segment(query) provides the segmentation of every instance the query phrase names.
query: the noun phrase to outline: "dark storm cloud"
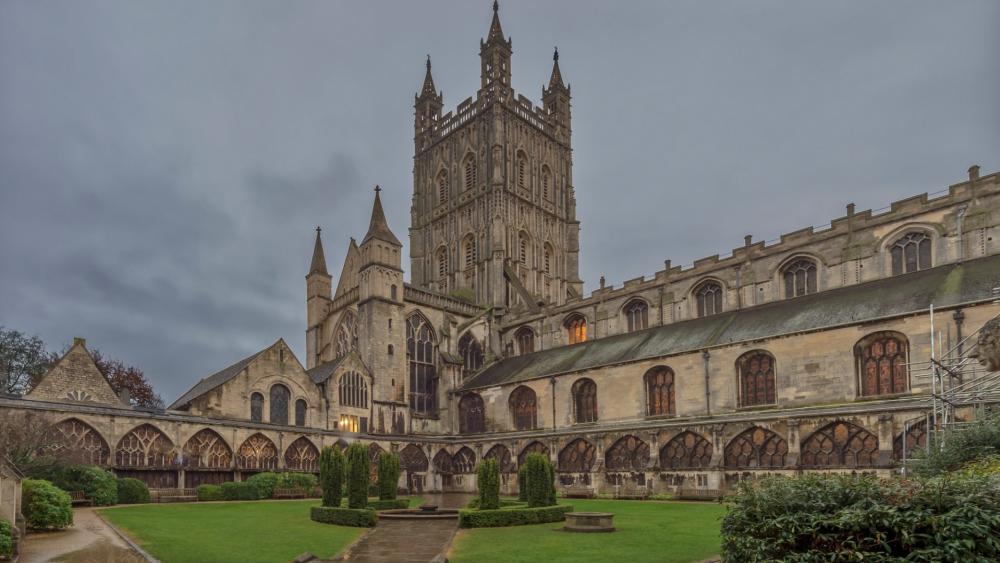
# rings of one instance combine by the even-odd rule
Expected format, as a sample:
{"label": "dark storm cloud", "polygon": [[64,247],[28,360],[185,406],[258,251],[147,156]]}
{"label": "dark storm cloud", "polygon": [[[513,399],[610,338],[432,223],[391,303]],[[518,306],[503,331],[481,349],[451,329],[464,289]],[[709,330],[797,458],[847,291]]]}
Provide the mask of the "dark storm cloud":
{"label": "dark storm cloud", "polygon": [[[323,225],[330,270],[338,272],[349,237],[365,234],[373,184],[382,184],[390,225],[403,240],[408,227],[412,161],[412,97],[423,77],[423,55],[430,52],[448,111],[479,88],[478,43],[489,25],[489,2],[36,2],[0,2],[0,324],[39,334],[55,348],[82,334],[95,346],[145,368],[168,401],[201,377],[283,337],[300,353],[305,322],[304,283],[315,225]],[[536,101],[550,71],[552,46],[560,46],[562,74],[573,87],[575,184],[582,227],[581,268],[589,289],[603,273],[611,284],[660,269],[666,257],[678,264],[741,246],[744,233],[766,239],[838,216],[851,200],[863,209],[960,181],[969,165],[980,162],[985,172],[1000,168],[999,4],[990,0],[959,2],[520,2],[506,0],[500,8],[505,33],[512,36],[514,87]]]}

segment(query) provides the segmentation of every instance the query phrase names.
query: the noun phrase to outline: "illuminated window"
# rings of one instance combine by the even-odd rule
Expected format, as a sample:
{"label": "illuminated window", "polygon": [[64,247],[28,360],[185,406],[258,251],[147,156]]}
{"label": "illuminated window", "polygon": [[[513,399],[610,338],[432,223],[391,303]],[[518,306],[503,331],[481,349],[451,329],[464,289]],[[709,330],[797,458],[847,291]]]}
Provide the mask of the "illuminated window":
{"label": "illuminated window", "polygon": [[567,334],[567,340],[569,344],[574,344],[586,341],[587,339],[587,320],[581,315],[575,314],[566,319],[564,324]]}

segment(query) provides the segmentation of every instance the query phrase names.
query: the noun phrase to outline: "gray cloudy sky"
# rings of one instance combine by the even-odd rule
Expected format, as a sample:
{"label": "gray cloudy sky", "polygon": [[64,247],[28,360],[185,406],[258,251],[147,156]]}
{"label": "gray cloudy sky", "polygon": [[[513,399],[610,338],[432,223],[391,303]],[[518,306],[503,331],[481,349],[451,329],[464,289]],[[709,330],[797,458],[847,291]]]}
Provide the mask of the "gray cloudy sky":
{"label": "gray cloudy sky", "polygon": [[[364,235],[374,183],[381,183],[391,227],[405,239],[411,187],[412,100],[422,81],[424,53],[433,55],[435,81],[451,109],[479,87],[478,43],[489,27],[490,0],[332,2],[3,0],[0,4],[0,324],[38,334],[56,349],[78,334],[106,352],[144,368],[168,402],[199,378],[283,337],[302,355],[305,322],[304,283],[315,225],[322,225],[331,269],[338,271],[349,236]],[[582,227],[581,269],[589,291],[603,272],[612,284],[660,269],[666,257],[680,263],[740,246],[745,233],[764,239],[839,216],[852,200],[861,210],[960,181],[974,162],[990,173],[1000,168],[1000,3],[995,0],[925,1],[536,2],[504,0],[500,9],[505,32],[513,38],[514,88],[536,101],[550,71],[552,46],[559,45],[563,75],[573,86],[575,184]]]}

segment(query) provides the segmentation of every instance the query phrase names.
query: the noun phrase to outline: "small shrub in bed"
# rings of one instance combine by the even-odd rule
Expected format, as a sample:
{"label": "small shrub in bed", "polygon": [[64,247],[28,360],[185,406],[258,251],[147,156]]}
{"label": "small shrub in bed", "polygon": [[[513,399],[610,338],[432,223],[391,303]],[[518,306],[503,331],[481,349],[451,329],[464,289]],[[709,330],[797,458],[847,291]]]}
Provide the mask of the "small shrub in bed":
{"label": "small shrub in bed", "polygon": [[69,494],[48,482],[43,480],[26,479],[22,483],[22,511],[28,527],[34,529],[62,529],[73,524],[72,504]]}
{"label": "small shrub in bed", "polygon": [[218,501],[225,500],[222,487],[218,485],[203,484],[196,487],[196,491],[199,501]]}
{"label": "small shrub in bed", "polygon": [[317,507],[313,506],[311,510],[310,516],[312,520],[317,522],[344,526],[361,527],[374,527],[378,519],[376,511],[372,509],[359,509],[341,508],[321,506]]}
{"label": "small shrub in bed", "polygon": [[272,472],[261,472],[248,477],[245,482],[255,484],[259,498],[267,499],[273,496],[274,489],[279,486],[279,474]]}
{"label": "small shrub in bed", "polygon": [[459,527],[466,528],[495,527],[503,527],[536,524],[564,521],[566,513],[573,510],[571,506],[562,505],[531,508],[514,508],[495,510],[481,510],[463,509],[459,511]]}
{"label": "small shrub in bed", "polygon": [[248,480],[244,482],[228,482],[221,485],[222,493],[224,500],[257,500],[261,498],[260,491],[257,484]]}
{"label": "small shrub in bed", "polygon": [[11,557],[13,550],[13,534],[12,525],[5,520],[0,519],[0,557]]}
{"label": "small shrub in bed", "polygon": [[479,491],[479,509],[488,510],[498,509],[500,505],[499,493],[500,489],[500,476],[498,459],[493,458],[487,458],[482,460],[477,469],[477,484]]}
{"label": "small shrub in bed", "polygon": [[347,454],[347,487],[348,507],[352,509],[365,509],[368,503],[368,494],[370,470],[370,462],[367,448],[359,442],[355,442],[348,447]]}
{"label": "small shrub in bed", "polygon": [[381,454],[378,459],[378,481],[377,485],[378,489],[378,495],[380,500],[392,500],[396,499],[398,481],[401,473],[399,456],[393,452]]}
{"label": "small shrub in bed", "polygon": [[150,503],[150,493],[148,487],[143,481],[133,478],[121,478],[117,480],[117,489],[118,503],[127,504]]}
{"label": "small shrub in bed", "polygon": [[83,491],[86,498],[95,506],[109,506],[118,502],[116,477],[110,472],[95,466],[83,465],[58,465],[44,471],[35,472],[32,477],[48,481],[57,487],[67,492]]}
{"label": "small shrub in bed", "polygon": [[321,454],[320,467],[320,480],[322,491],[322,506],[333,507],[339,507],[343,496],[343,486],[345,475],[345,457],[339,448],[325,447]]}

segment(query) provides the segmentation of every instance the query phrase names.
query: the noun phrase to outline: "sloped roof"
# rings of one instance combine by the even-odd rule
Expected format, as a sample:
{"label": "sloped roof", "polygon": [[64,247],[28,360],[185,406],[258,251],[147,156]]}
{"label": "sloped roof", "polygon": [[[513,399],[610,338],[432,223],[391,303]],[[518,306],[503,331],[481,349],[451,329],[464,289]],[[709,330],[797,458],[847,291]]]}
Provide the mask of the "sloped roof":
{"label": "sloped roof", "polygon": [[555,348],[498,361],[464,382],[463,389],[487,387],[602,366],[693,351],[715,346],[755,340],[925,311],[931,304],[940,307],[990,299],[993,287],[1000,284],[1000,255],[940,267],[743,309],[590,341],[579,344]]}
{"label": "sloped roof", "polygon": [[310,369],[306,372],[314,383],[319,384],[328,380],[347,357],[347,354],[337,359],[320,364]]}
{"label": "sloped roof", "polygon": [[211,375],[202,379],[168,407],[168,409],[178,409],[182,408],[196,398],[206,393],[231,380],[235,377],[255,359],[274,345],[271,345]]}

